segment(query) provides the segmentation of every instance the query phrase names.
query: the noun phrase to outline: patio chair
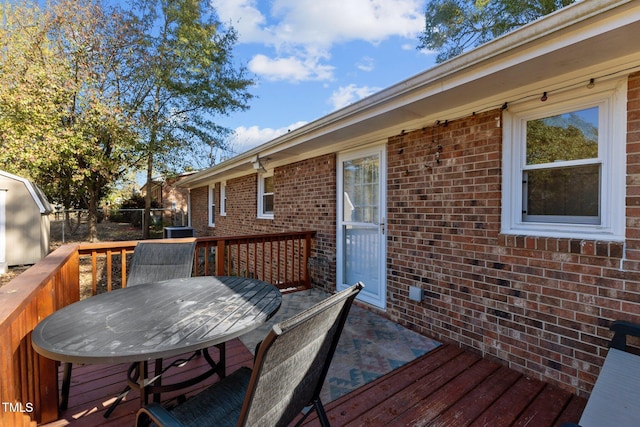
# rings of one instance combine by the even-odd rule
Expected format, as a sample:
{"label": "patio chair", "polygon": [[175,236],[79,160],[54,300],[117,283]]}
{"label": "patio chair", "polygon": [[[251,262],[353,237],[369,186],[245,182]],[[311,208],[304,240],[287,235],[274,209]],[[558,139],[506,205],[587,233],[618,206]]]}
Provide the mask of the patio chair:
{"label": "patio chair", "polygon": [[170,411],[155,402],[140,409],[137,415],[137,426],[145,426],[150,420],[160,426],[180,425],[185,426],[287,426],[306,408],[306,412],[299,421],[298,426],[315,409],[322,427],[330,425],[320,398],[320,393],[335,350],[352,302],[363,287],[362,283],[357,283],[349,288],[335,294],[289,319],[275,325],[259,346],[252,369],[243,367]]}
{"label": "patio chair", "polygon": [[133,286],[141,284],[173,279],[190,277],[193,269],[196,242],[151,242],[146,241],[139,242],[134,251],[133,257],[129,272],[127,276],[126,286]]}
{"label": "patio chair", "polygon": [[[136,245],[127,277],[126,286],[132,286],[165,280],[190,277],[193,270],[196,241],[186,241],[182,240],[177,242],[165,241],[141,241]],[[68,400],[72,367],[72,363],[65,363],[61,396],[60,408],[64,410],[68,405]],[[115,407],[119,403],[129,390],[128,386],[104,415],[108,417]]]}
{"label": "patio chair", "polygon": [[605,361],[578,424],[564,423],[561,427],[590,427],[613,426],[619,427],[632,426],[640,426],[640,364],[640,356],[627,351],[626,336],[640,337],[640,325],[624,321],[615,321],[610,328],[614,333]]}

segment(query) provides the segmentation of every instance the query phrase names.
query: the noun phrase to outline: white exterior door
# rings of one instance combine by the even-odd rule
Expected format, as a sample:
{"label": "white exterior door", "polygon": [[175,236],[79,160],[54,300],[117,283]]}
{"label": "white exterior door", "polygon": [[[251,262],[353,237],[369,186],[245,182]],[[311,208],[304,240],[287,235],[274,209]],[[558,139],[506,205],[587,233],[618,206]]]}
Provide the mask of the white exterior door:
{"label": "white exterior door", "polygon": [[386,203],[386,147],[384,145],[338,155],[337,213],[337,289],[341,290],[359,281],[363,282],[365,286],[357,298],[382,309],[386,309],[386,252],[385,229]]}

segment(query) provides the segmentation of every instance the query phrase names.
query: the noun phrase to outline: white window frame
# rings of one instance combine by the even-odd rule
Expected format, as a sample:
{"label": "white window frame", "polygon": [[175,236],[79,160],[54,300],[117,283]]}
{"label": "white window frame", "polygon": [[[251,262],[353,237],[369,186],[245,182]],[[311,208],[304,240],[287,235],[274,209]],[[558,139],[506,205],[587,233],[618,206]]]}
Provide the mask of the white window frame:
{"label": "white window frame", "polygon": [[226,216],[227,212],[226,211],[227,204],[226,189],[226,181],[222,181],[221,183],[220,181],[220,200],[219,215],[222,217]]}
{"label": "white window frame", "polygon": [[[548,237],[592,239],[604,239],[612,241],[624,241],[626,153],[626,122],[627,82],[626,77],[624,80],[598,81],[592,90],[584,87],[551,96],[544,102],[537,100],[511,105],[503,113],[504,126],[503,131],[504,148],[503,153],[503,181],[501,227],[501,233],[508,234]],[[523,221],[523,189],[522,180],[526,159],[526,121],[594,107],[599,107],[599,124],[598,161],[601,165],[600,214],[600,224],[565,223]]]}
{"label": "white window frame", "polygon": [[210,184],[208,187],[208,225],[211,227],[215,227],[215,206],[216,208],[215,199],[215,184]]}
{"label": "white window frame", "polygon": [[257,184],[257,217],[261,219],[273,219],[274,217],[273,212],[264,212],[263,200],[263,196],[267,194],[276,194],[274,193],[265,193],[264,182],[265,178],[273,177],[273,171],[264,173],[258,175]]}

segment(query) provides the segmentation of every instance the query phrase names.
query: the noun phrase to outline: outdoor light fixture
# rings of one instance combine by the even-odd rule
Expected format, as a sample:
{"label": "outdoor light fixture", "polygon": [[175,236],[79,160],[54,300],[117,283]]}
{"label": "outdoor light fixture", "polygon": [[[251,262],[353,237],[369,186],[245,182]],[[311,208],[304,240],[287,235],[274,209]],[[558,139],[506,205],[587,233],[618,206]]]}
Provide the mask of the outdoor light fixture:
{"label": "outdoor light fixture", "polygon": [[586,87],[589,89],[592,89],[595,85],[595,79],[593,78],[592,77]]}
{"label": "outdoor light fixture", "polygon": [[258,155],[257,155],[253,157],[252,162],[253,167],[256,171],[264,173],[265,171],[266,173],[266,169],[262,163],[261,160]]}

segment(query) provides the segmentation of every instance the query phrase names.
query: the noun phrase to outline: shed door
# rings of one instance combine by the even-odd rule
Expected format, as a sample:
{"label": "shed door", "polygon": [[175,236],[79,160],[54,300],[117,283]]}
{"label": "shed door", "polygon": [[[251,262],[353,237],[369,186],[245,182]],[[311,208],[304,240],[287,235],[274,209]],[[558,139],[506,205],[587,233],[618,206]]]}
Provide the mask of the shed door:
{"label": "shed door", "polygon": [[386,309],[386,253],[385,230],[386,201],[385,146],[376,147],[342,154],[338,156],[337,235],[337,267],[338,291],[360,281],[366,285],[359,295],[359,299],[382,309]]}

